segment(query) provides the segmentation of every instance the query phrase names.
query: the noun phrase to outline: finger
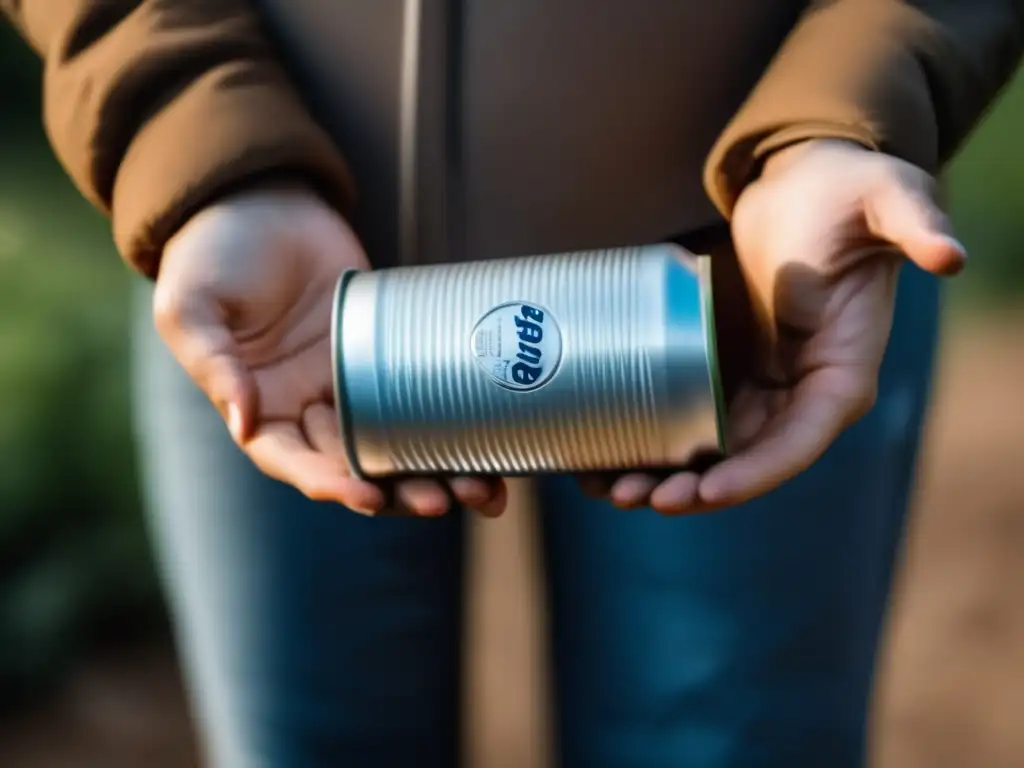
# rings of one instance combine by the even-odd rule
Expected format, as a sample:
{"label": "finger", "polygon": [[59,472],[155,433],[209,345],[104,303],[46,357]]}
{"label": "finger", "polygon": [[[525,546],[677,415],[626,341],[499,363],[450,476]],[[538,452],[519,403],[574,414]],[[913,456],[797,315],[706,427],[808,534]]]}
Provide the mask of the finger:
{"label": "finger", "polygon": [[296,423],[282,422],[263,423],[242,448],[260,470],[272,477],[293,486],[312,500],[339,503],[364,514],[374,515],[384,506],[385,498],[381,490],[374,485],[350,476],[342,459],[312,450]]}
{"label": "finger", "polygon": [[185,296],[167,285],[158,283],[154,296],[153,313],[157,330],[181,366],[207,396],[224,418],[236,443],[242,444],[251,435],[257,421],[258,399],[256,385],[251,373],[238,357],[234,338],[222,319],[220,310],[215,301],[197,295]]}
{"label": "finger", "polygon": [[618,478],[612,486],[609,493],[611,502],[616,506],[622,509],[635,509],[647,505],[652,491],[659,485],[659,479],[647,473],[630,473]]}
{"label": "finger", "polygon": [[448,479],[447,483],[453,495],[460,504],[467,508],[483,512],[485,508],[490,509],[489,505],[499,494],[504,483],[501,478],[491,478],[472,476],[461,476]]}
{"label": "finger", "polygon": [[669,477],[652,491],[650,498],[650,505],[660,513],[668,515],[679,515],[694,511],[698,501],[698,486],[701,478],[694,472],[680,472]]}
{"label": "finger", "polygon": [[302,419],[302,428],[310,447],[321,453],[338,458],[345,462],[346,470],[352,471],[348,464],[347,455],[342,444],[337,413],[333,407],[323,402],[311,403],[304,409]]}
{"label": "finger", "polygon": [[[335,409],[325,403],[314,403],[305,409],[303,417],[303,427],[310,445],[322,453],[338,457],[347,466],[347,457],[341,441],[338,419]],[[399,502],[413,513],[434,516],[442,514],[450,508],[450,498],[440,484],[430,480],[400,480],[396,485],[396,495]],[[457,477],[448,482],[453,494],[463,505],[474,509],[491,508],[492,501],[499,496],[502,480],[476,477]]]}
{"label": "finger", "polygon": [[306,405],[318,402],[328,402],[333,400],[333,395],[330,342],[325,337],[300,348],[289,349],[286,363],[278,359],[264,360],[260,365],[252,367],[253,375],[259,394],[260,416],[267,419],[286,418],[294,415],[296,404]]}
{"label": "finger", "polygon": [[[324,402],[317,402],[306,407],[303,412],[302,421],[302,431],[310,447],[321,454],[335,458],[343,468],[345,474],[352,474],[349,459],[341,440],[339,423],[337,413],[334,407]],[[368,481],[363,481],[379,489],[383,500],[379,510],[375,513],[377,516],[390,514],[403,515],[407,514],[407,510],[393,508],[389,491],[390,487]]]}
{"label": "finger", "polygon": [[774,417],[750,446],[712,468],[704,475],[699,484],[699,498],[702,503],[717,506],[736,504],[766,493],[806,469],[818,459],[843,430],[867,412],[874,400],[874,382],[852,380],[849,372],[833,369],[824,369],[809,374],[797,386],[788,405]]}
{"label": "finger", "polygon": [[451,506],[451,500],[443,485],[435,480],[424,478],[414,478],[399,481],[396,485],[396,499],[405,507],[415,514],[426,517],[437,517],[442,516],[448,512]]}
{"label": "finger", "polygon": [[868,197],[864,203],[869,228],[874,235],[897,246],[909,259],[928,272],[945,276],[957,274],[963,267],[967,258],[966,248],[954,237],[951,222],[937,203],[934,179],[924,174],[917,175],[905,174],[900,178],[891,180]]}
{"label": "finger", "polygon": [[496,518],[502,515],[506,510],[508,503],[508,491],[507,484],[502,480],[498,485],[495,495],[485,504],[478,510],[484,516],[490,518]]}
{"label": "finger", "polygon": [[764,427],[768,420],[769,409],[765,394],[760,390],[750,387],[743,387],[733,400],[728,413],[728,439],[727,443],[731,451],[740,450],[751,442]]}

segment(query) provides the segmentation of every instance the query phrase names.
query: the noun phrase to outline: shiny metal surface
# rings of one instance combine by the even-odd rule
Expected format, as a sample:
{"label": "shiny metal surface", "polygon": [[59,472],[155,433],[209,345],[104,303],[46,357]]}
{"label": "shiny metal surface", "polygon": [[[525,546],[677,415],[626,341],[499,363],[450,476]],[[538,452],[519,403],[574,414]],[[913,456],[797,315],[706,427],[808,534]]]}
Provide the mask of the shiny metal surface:
{"label": "shiny metal surface", "polygon": [[669,245],[347,273],[339,283],[334,321],[336,388],[343,437],[355,472],[363,476],[460,472],[507,474],[677,466],[687,463],[695,454],[723,450],[718,421],[721,417],[710,288],[710,261]]}

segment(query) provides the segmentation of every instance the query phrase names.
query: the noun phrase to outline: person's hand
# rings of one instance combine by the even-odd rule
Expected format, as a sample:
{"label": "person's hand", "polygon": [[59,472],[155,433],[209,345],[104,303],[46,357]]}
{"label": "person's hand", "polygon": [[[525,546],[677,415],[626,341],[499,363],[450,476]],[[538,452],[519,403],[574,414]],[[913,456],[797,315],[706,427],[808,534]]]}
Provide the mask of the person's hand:
{"label": "person's hand", "polygon": [[682,471],[666,478],[640,473],[624,475],[603,489],[617,505],[629,508],[648,505],[668,514],[705,511],[739,503],[766,493],[814,464],[841,432],[869,411],[875,400],[878,376],[891,328],[898,270],[904,257],[937,276],[956,274],[967,259],[936,199],[938,187],[932,177],[913,165],[844,141],[818,140],[795,145],[771,156],[760,177],[741,193],[731,221],[739,269],[753,305],[760,346],[750,375],[740,385],[730,403],[728,444],[731,456],[702,472]]}
{"label": "person's hand", "polygon": [[449,510],[450,494],[463,505],[495,516],[505,507],[505,489],[502,481],[471,477],[402,480],[389,489],[351,477],[342,451],[333,399],[330,328],[333,295],[337,279],[346,268],[369,268],[362,248],[343,220],[315,195],[301,188],[256,190],[227,198],[194,215],[168,244],[163,254],[154,297],[154,319],[159,332],[177,359],[226,419],[234,440],[264,473],[296,488],[311,499],[336,502],[370,515],[397,504],[421,516],[437,516]]}

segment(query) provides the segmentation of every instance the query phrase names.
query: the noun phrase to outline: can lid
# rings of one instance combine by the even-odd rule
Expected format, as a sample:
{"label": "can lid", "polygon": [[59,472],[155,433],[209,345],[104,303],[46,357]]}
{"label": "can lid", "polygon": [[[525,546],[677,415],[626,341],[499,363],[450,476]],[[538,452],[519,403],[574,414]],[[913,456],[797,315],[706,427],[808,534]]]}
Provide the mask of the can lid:
{"label": "can lid", "polygon": [[724,455],[728,455],[727,434],[727,413],[719,357],[717,332],[715,320],[712,272],[712,257],[708,255],[697,256],[698,275],[700,284],[701,315],[705,339],[705,349],[707,368],[715,412],[717,437],[719,451]]}
{"label": "can lid", "polygon": [[346,288],[351,280],[360,270],[348,269],[342,273],[337,282],[332,305],[331,336],[330,340],[334,399],[337,413],[340,439],[352,476],[358,479],[365,479],[360,469],[355,450],[351,413],[346,393],[342,361],[343,349],[343,335],[342,330],[343,314],[342,310]]}

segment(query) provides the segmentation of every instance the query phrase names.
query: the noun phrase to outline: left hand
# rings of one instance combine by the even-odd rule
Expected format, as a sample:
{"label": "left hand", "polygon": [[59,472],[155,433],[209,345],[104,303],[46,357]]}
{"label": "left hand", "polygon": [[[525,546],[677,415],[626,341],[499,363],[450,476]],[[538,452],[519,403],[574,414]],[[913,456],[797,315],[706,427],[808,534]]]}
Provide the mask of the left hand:
{"label": "left hand", "polygon": [[741,193],[732,218],[732,233],[737,259],[753,306],[761,348],[753,375],[741,384],[729,406],[729,457],[703,472],[681,471],[666,478],[637,472],[621,476],[602,488],[618,506],[630,508],[649,505],[668,515],[704,511],[745,502],[770,491],[814,464],[841,432],[872,409],[878,377],[892,324],[898,270],[904,257],[935,275],[952,275],[961,269],[967,256],[938,205],[935,180],[922,170],[898,159],[840,140],[812,140],[781,150],[769,159],[761,176]]}
{"label": "left hand", "polygon": [[181,365],[221,413],[240,449],[267,475],[288,484],[313,500],[333,502],[366,514],[409,513],[429,518],[444,515],[454,501],[496,517],[506,506],[506,490],[502,479],[471,476],[402,479],[389,483],[364,481],[353,476],[342,448],[332,383],[330,324],[335,283],[345,269],[369,269],[366,253],[348,224],[313,191],[301,185],[252,187],[212,202],[186,222],[165,247],[153,297],[156,328]]}

